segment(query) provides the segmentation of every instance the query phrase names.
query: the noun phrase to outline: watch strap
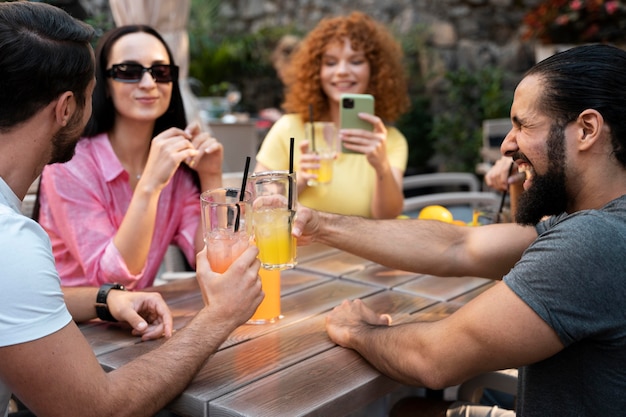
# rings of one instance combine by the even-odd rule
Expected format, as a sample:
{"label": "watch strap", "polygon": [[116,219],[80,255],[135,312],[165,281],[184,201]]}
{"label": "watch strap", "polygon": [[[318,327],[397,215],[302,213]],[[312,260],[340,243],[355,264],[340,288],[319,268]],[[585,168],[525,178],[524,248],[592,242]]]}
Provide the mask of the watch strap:
{"label": "watch strap", "polygon": [[125,287],[121,284],[117,283],[104,283],[99,289],[97,295],[95,306],[97,317],[102,320],[112,322],[118,322],[111,314],[109,310],[107,302],[107,298],[109,293],[112,289],[125,291]]}

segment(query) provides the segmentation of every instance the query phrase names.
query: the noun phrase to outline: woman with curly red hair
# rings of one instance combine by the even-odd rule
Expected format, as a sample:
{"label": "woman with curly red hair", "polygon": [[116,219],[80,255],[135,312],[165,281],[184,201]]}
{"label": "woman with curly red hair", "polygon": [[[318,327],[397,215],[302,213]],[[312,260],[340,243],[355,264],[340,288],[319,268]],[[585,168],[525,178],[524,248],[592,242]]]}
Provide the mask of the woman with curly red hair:
{"label": "woman with curly red hair", "polygon": [[[402,180],[408,157],[408,147],[405,137],[391,124],[408,108],[409,102],[401,47],[385,27],[363,13],[354,12],[349,15],[323,19],[303,40],[293,56],[285,75],[286,95],[283,107],[287,113],[276,122],[266,136],[257,156],[256,172],[271,170],[287,170],[289,163],[289,144],[291,136],[295,139],[294,168],[297,173],[298,198],[302,205],[324,211],[377,218],[393,218],[401,213],[403,205]],[[315,176],[309,170],[319,167],[319,156],[309,151],[309,141],[305,139],[304,123],[308,121],[311,107],[316,121],[328,121],[339,127],[340,96],[345,93],[372,94],[375,98],[375,115],[360,113],[359,117],[373,125],[372,131],[360,129],[340,129],[339,137],[344,146],[356,153],[340,153],[334,163],[333,181],[328,185],[308,186],[307,182]]]}

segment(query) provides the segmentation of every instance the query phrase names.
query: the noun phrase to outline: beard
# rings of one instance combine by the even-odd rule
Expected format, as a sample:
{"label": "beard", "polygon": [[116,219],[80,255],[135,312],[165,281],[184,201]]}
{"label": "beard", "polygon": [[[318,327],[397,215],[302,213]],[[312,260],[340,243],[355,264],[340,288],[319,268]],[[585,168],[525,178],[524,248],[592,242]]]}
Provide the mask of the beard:
{"label": "beard", "polygon": [[[561,214],[566,211],[568,199],[566,188],[565,161],[565,127],[554,124],[551,127],[547,143],[548,169],[545,174],[533,176],[531,186],[520,195],[515,220],[518,224],[529,225],[535,225],[545,216]],[[516,157],[529,161],[520,152]]]}
{"label": "beard", "polygon": [[70,118],[67,125],[59,130],[52,138],[52,147],[51,156],[48,164],[63,163],[71,160],[74,154],[76,145],[81,136],[84,128],[83,118],[84,108],[79,108]]}

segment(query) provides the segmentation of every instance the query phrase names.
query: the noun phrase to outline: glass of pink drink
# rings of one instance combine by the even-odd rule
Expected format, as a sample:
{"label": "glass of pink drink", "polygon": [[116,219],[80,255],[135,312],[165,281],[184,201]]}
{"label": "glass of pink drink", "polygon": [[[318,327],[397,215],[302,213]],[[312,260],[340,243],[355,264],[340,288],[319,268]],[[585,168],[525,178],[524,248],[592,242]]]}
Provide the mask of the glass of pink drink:
{"label": "glass of pink drink", "polygon": [[236,188],[219,188],[204,192],[201,196],[201,202],[204,240],[207,247],[208,259],[213,271],[220,273],[225,272],[232,263],[250,244],[250,238],[252,234],[252,223],[249,217],[251,212],[250,205],[250,192],[245,192],[243,201],[240,201],[240,190]]}

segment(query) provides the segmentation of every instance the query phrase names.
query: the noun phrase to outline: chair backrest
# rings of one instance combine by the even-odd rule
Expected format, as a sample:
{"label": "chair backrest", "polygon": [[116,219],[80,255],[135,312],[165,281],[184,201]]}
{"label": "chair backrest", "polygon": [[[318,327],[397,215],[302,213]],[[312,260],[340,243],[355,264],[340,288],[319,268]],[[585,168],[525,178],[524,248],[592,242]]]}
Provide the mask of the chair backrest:
{"label": "chair backrest", "polygon": [[513,126],[509,118],[500,118],[498,119],[489,119],[483,120],[482,127],[483,146],[482,144],[481,154],[485,162],[493,163],[501,157],[500,146],[502,142]]}
{"label": "chair backrest", "polygon": [[442,172],[444,173],[423,174],[408,176],[403,179],[403,188],[406,195],[417,189],[422,188],[434,187],[451,188],[453,191],[445,192],[437,192],[405,197],[403,212],[411,217],[424,207],[431,205],[441,205],[446,207],[457,206],[462,206],[467,207],[470,212],[475,208],[479,207],[483,208],[487,207],[496,211],[500,204],[501,196],[494,192],[486,192],[480,191],[480,182],[474,174],[466,172]]}
{"label": "chair backrest", "polygon": [[403,178],[403,191],[435,186],[453,186],[466,187],[470,191],[480,191],[480,182],[474,174],[466,172],[443,172],[439,173],[411,175]]}

